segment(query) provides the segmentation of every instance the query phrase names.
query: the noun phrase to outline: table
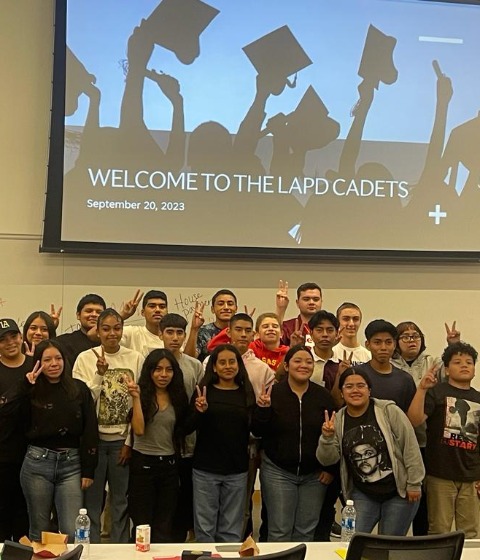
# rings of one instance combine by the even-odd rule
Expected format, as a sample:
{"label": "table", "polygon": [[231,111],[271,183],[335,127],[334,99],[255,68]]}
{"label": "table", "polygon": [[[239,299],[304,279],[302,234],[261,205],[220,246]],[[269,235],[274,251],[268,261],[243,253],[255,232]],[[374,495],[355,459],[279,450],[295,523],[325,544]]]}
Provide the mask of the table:
{"label": "table", "polygon": [[[90,560],[150,560],[154,557],[166,557],[179,556],[183,550],[199,550],[217,552],[214,544],[185,543],[181,544],[152,544],[150,552],[136,552],[134,544],[104,544],[90,545]],[[343,547],[341,543],[329,542],[307,543],[307,549],[306,560],[341,560],[335,551]],[[293,547],[300,543],[257,543],[261,554],[266,554],[283,550]],[[462,560],[480,560],[480,540],[470,541],[462,554]],[[225,558],[240,558],[237,552],[221,552],[221,556]]]}

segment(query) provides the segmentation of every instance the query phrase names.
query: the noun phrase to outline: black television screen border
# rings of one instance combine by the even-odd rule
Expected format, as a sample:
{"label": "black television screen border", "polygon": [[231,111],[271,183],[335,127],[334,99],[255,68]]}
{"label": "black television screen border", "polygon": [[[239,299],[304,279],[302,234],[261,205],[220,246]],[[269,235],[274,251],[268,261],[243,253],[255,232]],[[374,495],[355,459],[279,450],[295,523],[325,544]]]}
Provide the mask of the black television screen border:
{"label": "black television screen border", "polygon": [[[126,243],[85,242],[65,241],[61,240],[63,189],[63,161],[64,139],[66,40],[67,14],[67,0],[55,0],[54,15],[53,73],[47,183],[42,241],[38,251],[42,253],[63,253],[85,255],[99,255],[147,257],[165,257],[177,259],[201,259],[205,258],[225,260],[230,258],[244,260],[294,261],[300,260],[309,262],[318,260],[377,262],[480,262],[480,251],[428,251],[363,249],[293,248],[209,246],[169,245]],[[420,0],[427,2],[431,1],[460,4],[480,4],[480,0]]]}

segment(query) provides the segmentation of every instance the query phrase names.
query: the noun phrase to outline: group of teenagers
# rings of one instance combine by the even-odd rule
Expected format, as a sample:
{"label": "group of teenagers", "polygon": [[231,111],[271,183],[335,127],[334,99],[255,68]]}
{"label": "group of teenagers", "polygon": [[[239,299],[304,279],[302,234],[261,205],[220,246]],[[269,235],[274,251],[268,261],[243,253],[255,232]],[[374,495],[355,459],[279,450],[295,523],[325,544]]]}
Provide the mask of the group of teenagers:
{"label": "group of teenagers", "polygon": [[[77,305],[78,330],[56,336],[60,312],[35,311],[25,320],[22,333],[14,319],[0,320],[0,541],[27,535],[38,542],[42,532],[55,528],[72,538],[79,509],[86,506],[91,522],[91,542],[101,542],[101,516],[108,498],[111,515],[110,542],[129,543],[136,525],[151,524],[153,542],[183,542],[193,534],[197,542],[239,542],[252,531],[252,493],[259,468],[262,500],[262,541],[329,541],[337,500],[353,499],[357,512],[357,530],[392,535],[406,535],[412,523],[414,535],[449,532],[453,524],[469,538],[478,537],[480,482],[480,393],[471,386],[478,352],[462,341],[454,325],[446,325],[448,343],[440,359],[427,354],[424,332],[412,320],[395,325],[383,319],[372,320],[365,328],[365,347],[359,341],[362,314],[358,305],[345,301],[334,314],[322,309],[322,291],[316,283],[301,284],[297,290],[298,317],[283,320],[289,303],[288,284],[280,281],[275,312],[261,313],[254,323],[251,314],[238,312],[237,298],[230,289],[218,290],[210,300],[214,321],[204,324],[204,303],[196,303],[190,324],[180,315],[168,312],[168,296],[160,290],[140,291],[118,311],[107,307],[101,295],[87,294]],[[144,324],[123,325],[140,306]]]}

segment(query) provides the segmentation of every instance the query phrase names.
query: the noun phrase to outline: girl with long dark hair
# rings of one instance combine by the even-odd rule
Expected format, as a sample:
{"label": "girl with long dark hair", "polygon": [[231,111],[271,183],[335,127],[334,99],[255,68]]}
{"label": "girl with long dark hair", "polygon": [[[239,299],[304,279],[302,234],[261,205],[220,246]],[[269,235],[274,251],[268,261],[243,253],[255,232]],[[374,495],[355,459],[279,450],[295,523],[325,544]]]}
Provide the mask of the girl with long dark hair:
{"label": "girl with long dark hair", "polygon": [[165,349],[156,349],[148,355],[143,365],[138,384],[131,380],[126,381],[133,403],[131,424],[134,434],[134,439],[130,470],[128,497],[129,510],[134,526],[149,524],[152,530],[152,542],[172,542],[172,523],[178,498],[179,480],[177,460],[184,444],[184,435],[183,426],[188,406],[188,400],[183,381],[183,373],[173,353]]}
{"label": "girl with long dark hair", "polygon": [[53,339],[56,337],[56,329],[53,321],[49,314],[44,311],[33,311],[27,318],[24,324],[23,329],[24,352],[29,355],[33,355],[35,348],[42,340]]}
{"label": "girl with long dark hair", "polygon": [[50,516],[54,504],[57,512],[60,532],[66,533],[73,542],[76,516],[83,505],[82,491],[92,485],[97,459],[98,429],[94,403],[88,388],[81,380],[72,379],[61,345],[54,340],[44,340],[36,346],[33,358],[35,366],[27,375],[27,379],[33,386],[30,390],[30,415],[27,434],[29,444],[22,468],[20,478],[28,509],[30,525],[30,540],[41,541],[41,532],[50,530]]}
{"label": "girl with long dark hair", "polygon": [[240,353],[235,347],[229,344],[221,344],[214,349],[207,364],[205,375],[192,400],[193,411],[188,421],[187,431],[197,430],[197,439],[193,461],[194,521],[195,534],[197,542],[238,542],[242,540],[242,533],[244,506],[246,500],[248,465],[248,449],[251,413],[255,400],[254,393]]}

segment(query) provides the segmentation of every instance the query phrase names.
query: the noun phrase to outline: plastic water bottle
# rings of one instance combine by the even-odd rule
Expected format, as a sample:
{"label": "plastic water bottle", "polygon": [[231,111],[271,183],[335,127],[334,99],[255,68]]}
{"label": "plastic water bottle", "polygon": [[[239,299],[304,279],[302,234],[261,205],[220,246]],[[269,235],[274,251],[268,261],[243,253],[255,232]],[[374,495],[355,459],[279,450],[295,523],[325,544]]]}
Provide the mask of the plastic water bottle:
{"label": "plastic water bottle", "polygon": [[352,537],[355,532],[356,518],[356,512],[353,500],[346,500],[346,506],[342,509],[341,532],[341,542],[349,543]]}
{"label": "plastic water bottle", "polygon": [[83,550],[82,557],[83,559],[89,558],[90,536],[90,520],[87,514],[87,509],[83,508],[79,510],[79,514],[75,522],[75,537],[74,541],[75,545],[82,544],[84,548]]}

